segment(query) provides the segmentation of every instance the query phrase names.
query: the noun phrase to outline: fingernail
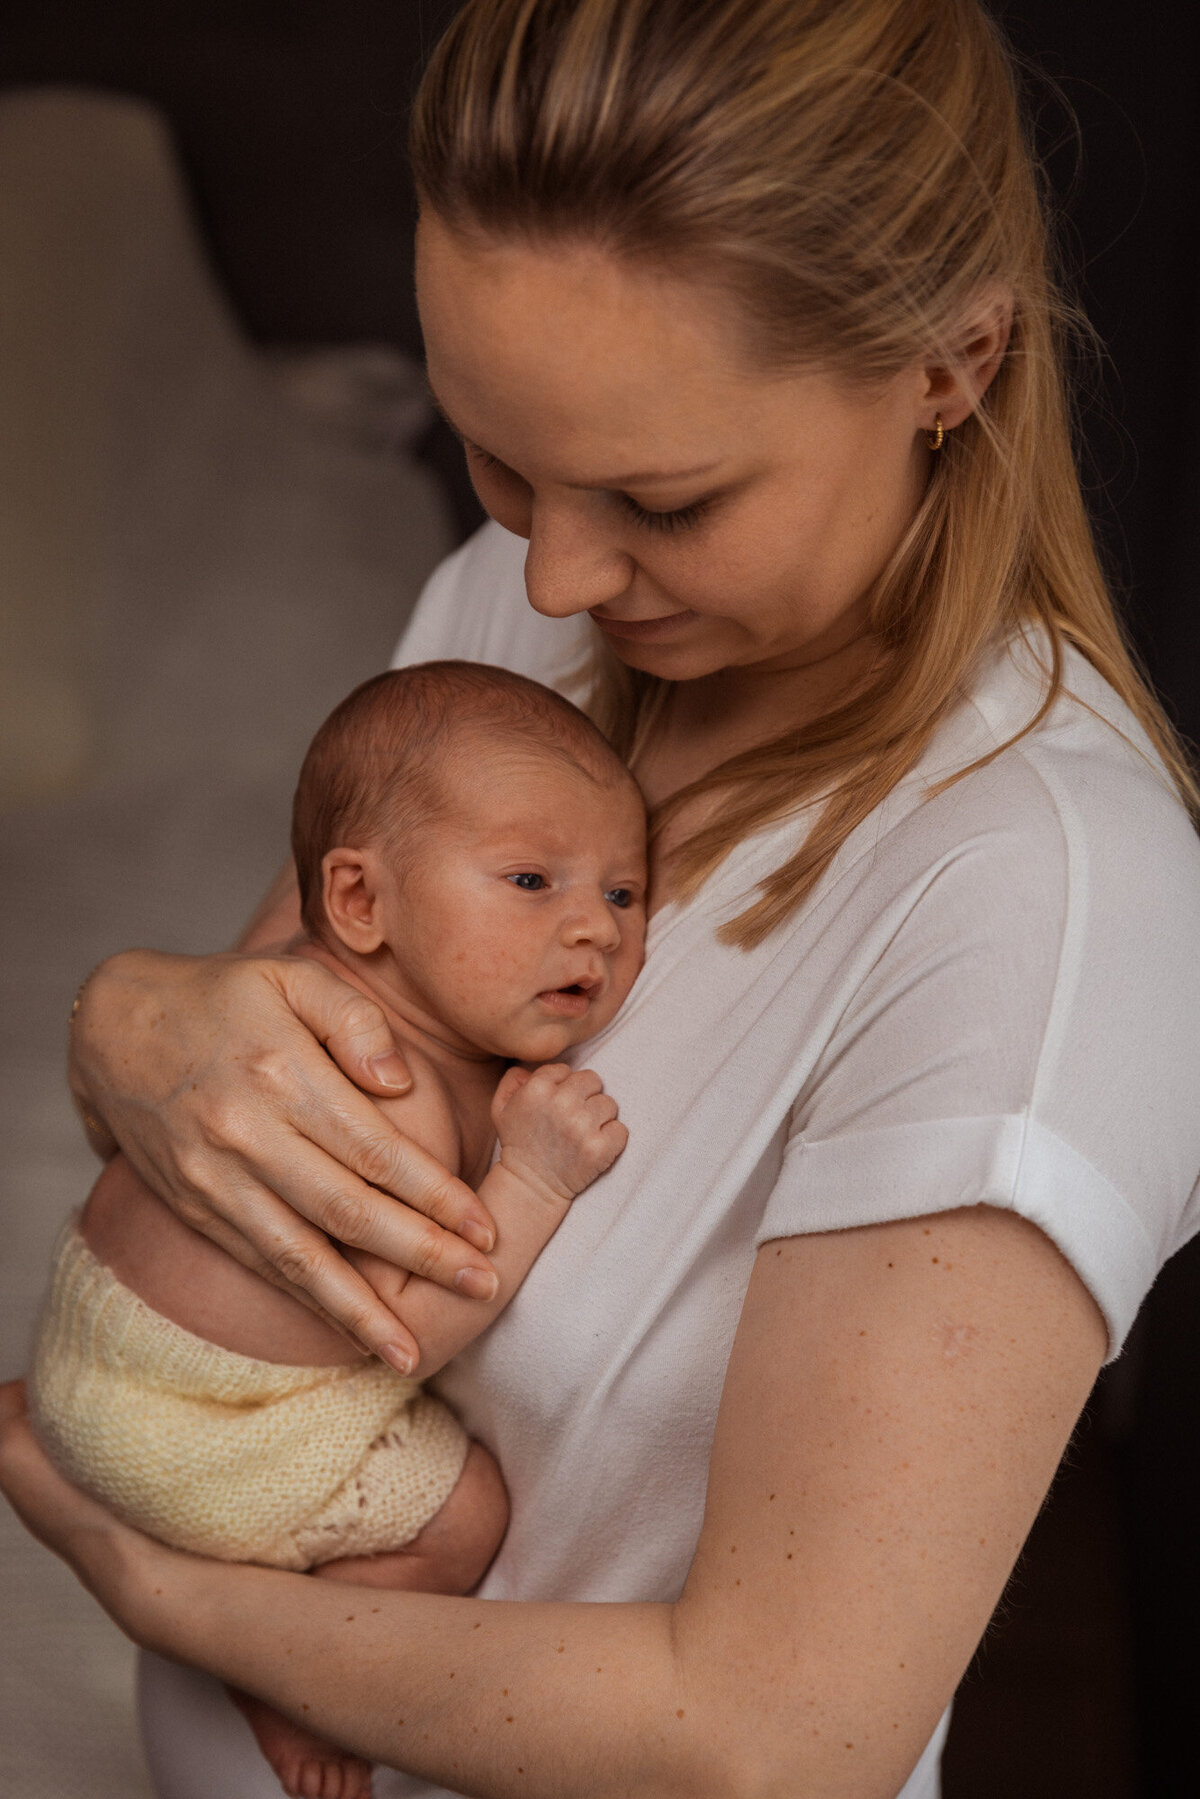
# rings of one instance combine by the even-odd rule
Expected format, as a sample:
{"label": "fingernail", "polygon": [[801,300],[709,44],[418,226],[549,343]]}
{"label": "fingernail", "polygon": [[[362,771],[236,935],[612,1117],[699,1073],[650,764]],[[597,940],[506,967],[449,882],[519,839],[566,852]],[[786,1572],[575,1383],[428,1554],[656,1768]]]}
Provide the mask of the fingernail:
{"label": "fingernail", "polygon": [[396,1371],[405,1376],[411,1375],[416,1365],[415,1360],[410,1351],[399,1343],[389,1343],[381,1346],[379,1353]]}
{"label": "fingernail", "polygon": [[400,1055],[393,1049],[368,1060],[366,1065],[375,1080],[381,1085],[390,1087],[397,1091],[403,1092],[408,1090],[412,1084],[411,1078]]}
{"label": "fingernail", "polygon": [[483,1254],[490,1254],[495,1244],[495,1232],[477,1219],[467,1219],[461,1225],[460,1234]]}
{"label": "fingernail", "polygon": [[474,1299],[489,1301],[495,1297],[499,1284],[498,1278],[494,1273],[471,1267],[467,1267],[459,1271],[455,1277],[454,1285],[463,1294]]}

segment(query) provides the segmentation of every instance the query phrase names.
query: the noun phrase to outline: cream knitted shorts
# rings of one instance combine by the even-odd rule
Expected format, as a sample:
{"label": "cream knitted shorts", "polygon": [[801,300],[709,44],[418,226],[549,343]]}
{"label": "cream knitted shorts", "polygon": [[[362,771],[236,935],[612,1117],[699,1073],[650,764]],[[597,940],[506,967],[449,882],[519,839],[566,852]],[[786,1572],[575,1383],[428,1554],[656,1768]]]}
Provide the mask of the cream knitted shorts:
{"label": "cream knitted shorts", "polygon": [[441,1507],[459,1477],[470,1443],[461,1425],[443,1404],[376,1360],[363,1366],[298,1367],[265,1362],[216,1347],[152,1310],[93,1256],[71,1218],[59,1239],[51,1288],[40,1320],[29,1384],[30,1411],[39,1437],[63,1472],[131,1523],[165,1543],[217,1558],[300,1570],[328,1560],[395,1550],[410,1541]]}

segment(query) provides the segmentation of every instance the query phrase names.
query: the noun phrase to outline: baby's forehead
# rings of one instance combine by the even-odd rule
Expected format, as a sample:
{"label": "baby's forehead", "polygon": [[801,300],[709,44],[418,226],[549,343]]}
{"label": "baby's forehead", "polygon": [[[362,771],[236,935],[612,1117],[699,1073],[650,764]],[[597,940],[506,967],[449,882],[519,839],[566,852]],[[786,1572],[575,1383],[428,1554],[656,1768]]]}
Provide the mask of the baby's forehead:
{"label": "baby's forehead", "polygon": [[614,830],[641,832],[643,804],[635,782],[616,758],[589,757],[587,761],[558,745],[519,741],[500,732],[472,732],[473,741],[455,745],[438,773],[445,818],[487,834],[516,830],[568,839],[593,837],[597,826],[610,822]]}
{"label": "baby's forehead", "polygon": [[484,724],[472,724],[445,747],[440,775],[445,790],[461,803],[486,808],[499,790],[516,795],[527,793],[532,798],[547,788],[563,789],[576,787],[594,797],[596,803],[618,809],[628,804],[629,797],[637,794],[636,782],[616,757],[604,752],[600,746],[584,748],[567,742],[517,734]]}

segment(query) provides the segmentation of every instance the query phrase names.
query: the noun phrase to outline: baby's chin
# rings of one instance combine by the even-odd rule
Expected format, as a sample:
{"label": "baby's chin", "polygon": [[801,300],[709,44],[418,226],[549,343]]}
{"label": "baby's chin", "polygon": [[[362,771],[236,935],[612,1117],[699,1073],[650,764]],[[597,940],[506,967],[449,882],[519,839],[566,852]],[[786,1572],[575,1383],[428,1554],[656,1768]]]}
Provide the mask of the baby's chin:
{"label": "baby's chin", "polygon": [[515,1030],[507,1037],[501,1053],[513,1060],[536,1064],[560,1060],[568,1051],[596,1036],[609,1024],[617,1009],[616,1005],[606,1004],[595,1009],[595,1013],[578,1019],[546,1020],[524,1029]]}

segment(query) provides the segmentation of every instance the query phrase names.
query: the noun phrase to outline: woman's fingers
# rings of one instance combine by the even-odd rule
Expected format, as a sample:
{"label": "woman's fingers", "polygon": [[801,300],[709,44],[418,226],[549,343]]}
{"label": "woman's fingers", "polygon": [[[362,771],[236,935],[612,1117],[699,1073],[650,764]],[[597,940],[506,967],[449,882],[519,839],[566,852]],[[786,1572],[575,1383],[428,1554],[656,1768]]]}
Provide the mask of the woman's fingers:
{"label": "woman's fingers", "polygon": [[0,1432],[9,1420],[23,1416],[27,1410],[24,1380],[19,1379],[0,1384]]}
{"label": "woman's fingers", "polygon": [[282,993],[293,1012],[325,1048],[330,1056],[355,1085],[380,1097],[396,1097],[412,1089],[411,1074],[380,1007],[368,996],[308,959],[278,960],[274,965]]}
{"label": "woman's fingers", "polygon": [[[487,1254],[496,1240],[493,1222],[471,1188],[450,1174],[432,1155],[396,1129],[371,1100],[346,1083],[313,1042],[312,1025],[331,1024],[333,1007],[329,987],[349,996],[345,1018],[360,1004],[382,1021],[382,1014],[372,1002],[317,965],[302,961],[284,970],[289,1023],[270,1050],[251,1060],[245,1070],[265,1112],[284,1119],[362,1181],[391,1195]],[[384,1212],[363,1214],[357,1191],[335,1187],[321,1216],[300,1205],[328,1233],[390,1258],[393,1218]],[[252,1157],[259,1124],[245,1091],[226,1119],[226,1130],[242,1153]],[[294,1205],[299,1200],[275,1180],[275,1188]],[[457,1265],[446,1279],[434,1272],[430,1277],[449,1287]],[[309,1003],[315,996],[325,1008],[320,1018]],[[367,1029],[369,1021],[355,1012],[360,1021],[353,1029]],[[336,1214],[343,1203],[349,1215],[343,1222]],[[321,977],[314,987],[308,983],[309,974]],[[445,1254],[440,1246],[435,1252],[440,1264]],[[385,1233],[372,1239],[371,1230]]]}
{"label": "woman's fingers", "polygon": [[83,1532],[111,1532],[122,1529],[105,1509],[67,1481],[46,1455],[35,1437],[27,1413],[23,1381],[12,1381],[0,1388],[0,1489],[30,1534],[68,1561],[86,1579],[85,1559],[76,1553]]}
{"label": "woman's fingers", "polygon": [[[401,1284],[387,1278],[405,1269],[468,1297],[486,1300],[494,1296],[497,1278],[489,1262],[466,1247],[461,1238],[359,1181],[312,1143],[300,1139],[289,1157],[297,1187],[277,1196],[243,1164],[230,1161],[227,1179],[220,1184],[220,1204],[229,1208],[234,1223],[209,1210],[204,1231],[243,1264],[294,1295],[359,1346],[407,1374],[417,1364],[418,1345],[386,1304],[389,1291]],[[341,1252],[343,1245],[354,1248],[363,1274]],[[372,1284],[373,1263],[382,1273],[379,1282]]]}

